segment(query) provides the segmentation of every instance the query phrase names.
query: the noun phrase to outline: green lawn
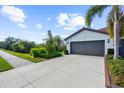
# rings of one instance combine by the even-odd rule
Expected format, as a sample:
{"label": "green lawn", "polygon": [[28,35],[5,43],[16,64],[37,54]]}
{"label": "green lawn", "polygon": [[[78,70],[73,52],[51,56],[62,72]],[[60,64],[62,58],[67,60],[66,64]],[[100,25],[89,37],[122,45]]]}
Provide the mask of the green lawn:
{"label": "green lawn", "polygon": [[8,62],[1,57],[0,58],[0,72],[2,72],[13,68]]}
{"label": "green lawn", "polygon": [[47,60],[44,58],[34,58],[31,56],[29,55],[31,54],[21,53],[15,52],[3,49],[0,49],[3,51],[8,53],[19,57],[25,59],[36,63],[41,62]]}

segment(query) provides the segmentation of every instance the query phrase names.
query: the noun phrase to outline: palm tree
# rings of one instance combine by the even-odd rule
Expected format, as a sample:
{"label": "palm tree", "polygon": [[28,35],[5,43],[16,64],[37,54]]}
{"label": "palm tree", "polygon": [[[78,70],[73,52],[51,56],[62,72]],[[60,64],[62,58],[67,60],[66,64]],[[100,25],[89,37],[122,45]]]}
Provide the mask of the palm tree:
{"label": "palm tree", "polygon": [[[110,13],[107,20],[108,30],[109,34],[111,39],[114,39],[114,32],[113,34],[114,30],[113,32],[114,25],[113,18],[114,13]],[[124,36],[124,17],[123,13],[121,13],[117,15],[119,16],[117,17],[121,17],[121,19],[119,23],[120,27],[120,35],[122,39]]]}
{"label": "palm tree", "polygon": [[90,26],[92,21],[94,17],[94,16],[98,14],[99,17],[101,17],[103,12],[107,7],[111,7],[111,10],[108,17],[108,28],[110,35],[111,39],[113,36],[114,46],[114,59],[117,59],[119,56],[119,49],[120,35],[121,30],[122,32],[122,27],[124,27],[124,25],[122,24],[124,21],[123,10],[122,12],[121,6],[116,5],[112,6],[106,5],[97,5],[90,7],[90,8],[87,12],[85,20],[86,25],[89,26]]}

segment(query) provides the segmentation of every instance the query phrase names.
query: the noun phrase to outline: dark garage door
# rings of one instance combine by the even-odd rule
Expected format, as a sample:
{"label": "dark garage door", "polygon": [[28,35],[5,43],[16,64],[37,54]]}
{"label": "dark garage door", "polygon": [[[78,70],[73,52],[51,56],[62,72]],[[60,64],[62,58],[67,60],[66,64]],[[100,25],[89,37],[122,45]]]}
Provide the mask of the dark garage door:
{"label": "dark garage door", "polygon": [[89,55],[102,56],[104,56],[104,40],[99,40],[101,41],[87,41],[75,42],[71,42],[70,45],[71,50],[71,54],[76,54]]}

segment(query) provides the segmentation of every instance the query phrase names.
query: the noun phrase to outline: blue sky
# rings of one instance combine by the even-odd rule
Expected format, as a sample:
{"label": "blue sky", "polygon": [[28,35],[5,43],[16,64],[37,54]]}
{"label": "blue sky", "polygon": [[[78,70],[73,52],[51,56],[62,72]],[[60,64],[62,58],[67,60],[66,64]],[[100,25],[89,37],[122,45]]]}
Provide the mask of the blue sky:
{"label": "blue sky", "polygon": [[[47,37],[47,31],[50,29],[52,31],[53,35],[59,35],[63,38],[67,37],[68,36],[78,30],[84,26],[85,26],[85,15],[90,6],[83,5],[79,6],[72,6],[54,5],[48,6],[44,5],[39,6],[35,5],[31,6],[27,5],[28,6],[24,5],[22,6],[0,6],[0,40],[5,40],[3,39],[9,36],[10,36],[18,38],[25,39],[30,41],[34,41],[38,43],[42,43],[42,39]],[[109,9],[106,9],[102,17],[100,18],[97,16],[95,17],[93,22],[91,28],[98,29],[106,26],[106,17],[108,13]]]}

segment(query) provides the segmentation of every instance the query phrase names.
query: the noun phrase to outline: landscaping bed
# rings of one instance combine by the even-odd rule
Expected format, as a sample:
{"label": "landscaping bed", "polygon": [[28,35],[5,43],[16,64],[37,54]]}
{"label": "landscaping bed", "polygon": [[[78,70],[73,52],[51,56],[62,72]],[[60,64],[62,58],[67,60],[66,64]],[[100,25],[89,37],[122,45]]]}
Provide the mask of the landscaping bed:
{"label": "landscaping bed", "polygon": [[51,32],[52,31],[48,31],[48,36],[45,40],[45,42],[40,44],[36,44],[35,42],[27,41],[28,40],[23,40],[11,37],[6,38],[5,41],[0,42],[1,44],[0,48],[2,48],[0,49],[6,52],[19,57],[33,62],[37,62],[35,63],[39,62],[52,58],[63,56],[63,55],[68,53],[66,49],[66,45],[64,41],[61,37],[57,35],[58,36],[53,36]]}
{"label": "landscaping bed", "polygon": [[65,54],[62,52],[54,51],[48,52],[48,50],[44,47],[40,48],[32,48],[30,52],[30,53],[34,58],[37,57],[41,57],[49,59],[52,58],[63,56]]}
{"label": "landscaping bed", "polygon": [[13,67],[5,60],[1,57],[0,58],[0,72],[1,72],[12,69]]}
{"label": "landscaping bed", "polygon": [[46,58],[37,58],[39,57],[34,58],[29,54],[25,53],[21,53],[15,52],[9,50],[1,49],[3,51],[8,53],[19,57],[36,63],[39,62],[41,62],[47,60]]}
{"label": "landscaping bed", "polygon": [[119,57],[121,58],[115,60],[113,59],[113,55],[110,55],[110,54],[106,56],[105,61],[105,79],[106,87],[112,88],[116,88],[119,87],[117,88],[124,87],[124,58],[123,57]]}

